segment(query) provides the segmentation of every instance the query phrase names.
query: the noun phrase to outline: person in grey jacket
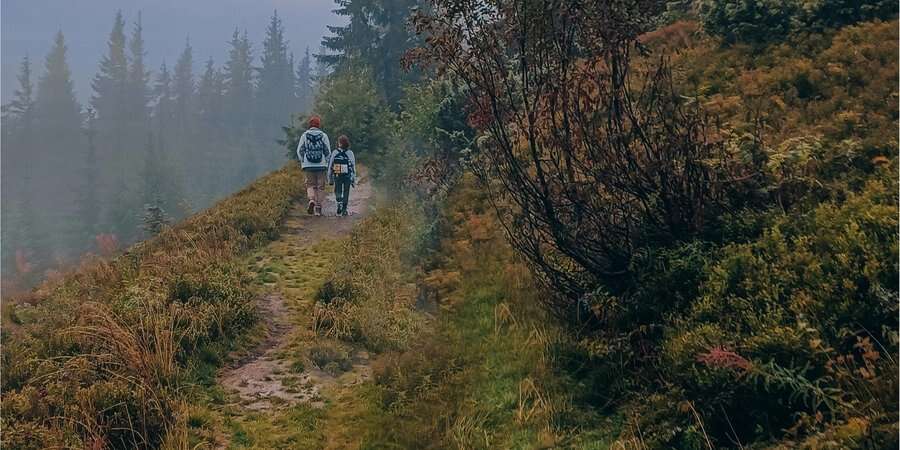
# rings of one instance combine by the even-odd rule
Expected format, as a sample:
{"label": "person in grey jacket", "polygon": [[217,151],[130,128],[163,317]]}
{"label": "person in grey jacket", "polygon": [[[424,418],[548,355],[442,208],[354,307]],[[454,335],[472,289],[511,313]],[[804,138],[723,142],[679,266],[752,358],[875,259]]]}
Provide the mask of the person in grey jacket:
{"label": "person in grey jacket", "polygon": [[331,150],[330,143],[327,135],[319,129],[322,120],[314,114],[308,121],[309,128],[301,136],[297,148],[297,155],[306,179],[307,196],[309,201],[307,210],[308,214],[321,215],[322,201],[325,195],[325,185]]}
{"label": "person in grey jacket", "polygon": [[328,181],[335,186],[335,192],[338,216],[349,216],[348,209],[349,195],[351,186],[355,186],[356,178],[356,166],[354,153],[350,148],[350,142],[348,136],[342,135],[338,138],[338,149],[332,152],[328,165]]}

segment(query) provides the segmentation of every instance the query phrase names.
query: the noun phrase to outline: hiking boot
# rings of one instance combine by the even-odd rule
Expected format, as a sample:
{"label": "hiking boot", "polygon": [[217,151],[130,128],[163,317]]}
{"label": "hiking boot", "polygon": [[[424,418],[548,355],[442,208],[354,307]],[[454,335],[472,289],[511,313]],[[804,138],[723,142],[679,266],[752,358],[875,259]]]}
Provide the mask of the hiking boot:
{"label": "hiking boot", "polygon": [[308,205],[307,212],[310,215],[312,215],[316,206],[315,202],[314,201],[310,201]]}
{"label": "hiking boot", "polygon": [[320,216],[322,215],[321,208],[320,206],[316,205],[314,208],[314,215],[316,216]]}

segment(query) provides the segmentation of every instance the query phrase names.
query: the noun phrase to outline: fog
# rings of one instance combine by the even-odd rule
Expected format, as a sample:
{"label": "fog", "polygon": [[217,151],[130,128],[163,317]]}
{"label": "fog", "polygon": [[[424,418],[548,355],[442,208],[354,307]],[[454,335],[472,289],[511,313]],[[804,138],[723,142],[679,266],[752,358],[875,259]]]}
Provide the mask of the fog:
{"label": "fog", "polygon": [[49,0],[3,0],[0,17],[2,40],[2,100],[6,103],[16,86],[16,73],[21,58],[27,55],[40,62],[51,48],[53,35],[60,29],[66,34],[69,56],[77,98],[84,103],[91,97],[90,81],[96,72],[99,60],[105,50],[115,11],[120,9],[129,25],[136,19],[138,11],[142,12],[150,67],[157,69],[164,59],[173,64],[184,44],[185,38],[189,36],[194,49],[196,70],[210,56],[220,63],[227,57],[227,43],[235,27],[248,30],[251,41],[258,44],[262,41],[268,21],[275,8],[285,22],[285,36],[294,52],[300,54],[307,47],[315,52],[329,25],[341,24],[343,19],[331,13],[335,6],[332,0]]}
{"label": "fog", "polygon": [[306,112],[312,103],[317,77],[326,71],[314,59],[327,25],[342,24],[330,0],[158,0],[114,1],[11,0],[2,2],[2,228],[2,270],[4,289],[27,288],[45,277],[49,271],[71,267],[87,254],[114,254],[135,241],[153,236],[165,224],[172,224],[239,189],[257,177],[284,164],[286,151],[277,142],[293,114]]}

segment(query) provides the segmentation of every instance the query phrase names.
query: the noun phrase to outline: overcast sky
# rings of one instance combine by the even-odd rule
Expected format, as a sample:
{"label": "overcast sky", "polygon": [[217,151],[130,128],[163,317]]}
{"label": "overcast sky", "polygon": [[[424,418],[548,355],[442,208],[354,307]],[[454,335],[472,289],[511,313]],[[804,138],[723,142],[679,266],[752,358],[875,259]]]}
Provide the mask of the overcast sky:
{"label": "overcast sky", "polygon": [[0,20],[2,27],[2,103],[8,102],[17,83],[15,76],[22,57],[27,54],[33,59],[35,76],[43,72],[43,62],[56,31],[62,29],[69,49],[68,58],[73,74],[77,96],[84,104],[91,96],[90,80],[96,72],[99,60],[106,50],[106,44],[116,10],[121,9],[126,20],[128,37],[138,11],[142,12],[148,62],[154,73],[164,59],[171,69],[189,34],[194,50],[195,74],[210,55],[220,67],[227,55],[227,44],[235,27],[246,28],[258,57],[265,29],[275,8],[283,20],[290,49],[300,57],[307,46],[316,53],[322,36],[327,34],[326,25],[342,24],[342,19],[331,12],[335,7],[333,0],[3,0],[0,4]]}

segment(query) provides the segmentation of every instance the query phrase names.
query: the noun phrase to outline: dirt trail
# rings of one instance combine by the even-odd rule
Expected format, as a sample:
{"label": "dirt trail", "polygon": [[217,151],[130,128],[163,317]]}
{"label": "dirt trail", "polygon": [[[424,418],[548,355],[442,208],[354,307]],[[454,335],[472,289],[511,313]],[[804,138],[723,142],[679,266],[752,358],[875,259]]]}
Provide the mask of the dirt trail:
{"label": "dirt trail", "polygon": [[[353,369],[337,378],[315,367],[296,367],[296,358],[291,358],[290,342],[299,334],[309,333],[307,327],[314,303],[309,294],[322,279],[313,279],[302,269],[313,257],[308,252],[323,241],[335,240],[344,236],[370,211],[372,192],[370,184],[363,175],[355,189],[351,190],[350,217],[337,217],[333,193],[329,194],[323,210],[323,217],[314,217],[306,214],[306,204],[294,204],[283,225],[280,238],[268,245],[259,259],[263,266],[266,262],[283,266],[284,279],[268,280],[263,278],[261,282],[268,292],[259,298],[261,312],[267,331],[266,339],[249,353],[221,371],[218,378],[220,385],[238,398],[240,408],[249,411],[263,411],[307,402],[316,407],[324,406],[322,392],[331,387],[357,383],[369,377],[368,354],[360,351],[353,355]],[[301,282],[307,289],[297,289]]]}

